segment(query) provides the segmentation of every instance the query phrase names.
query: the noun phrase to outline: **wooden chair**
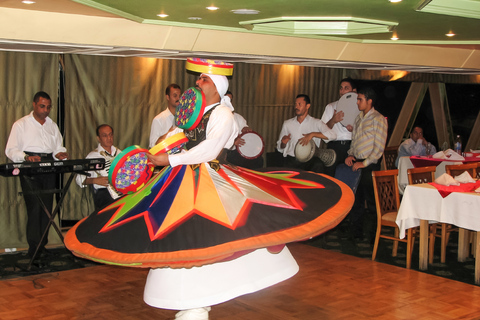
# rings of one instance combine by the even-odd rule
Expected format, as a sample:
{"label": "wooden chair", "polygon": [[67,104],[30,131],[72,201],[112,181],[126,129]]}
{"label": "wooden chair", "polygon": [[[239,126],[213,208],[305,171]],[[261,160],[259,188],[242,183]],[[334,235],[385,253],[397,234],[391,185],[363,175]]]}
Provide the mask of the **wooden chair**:
{"label": "wooden chair", "polygon": [[[446,252],[446,247],[450,233],[450,229],[447,228],[447,224],[441,223],[430,224],[429,245],[429,263],[433,263],[435,238],[440,236],[441,240],[441,260],[443,264],[445,262]],[[408,181],[409,185],[415,184],[428,183],[435,181],[435,176],[436,166],[430,166],[428,167],[423,167],[407,169]]]}
{"label": "wooden chair", "polygon": [[[389,239],[394,241],[392,252],[392,256],[397,256],[398,244],[399,241],[407,243],[406,264],[407,269],[411,268],[411,256],[412,254],[414,241],[413,228],[408,229],[406,239],[399,239],[399,229],[396,223],[396,219],[400,203],[398,185],[398,170],[373,171],[372,173],[377,214],[377,229],[372,256],[372,260],[375,260],[380,238]],[[389,227],[394,228],[394,236],[386,234],[382,234],[382,227]]]}
{"label": "wooden chair", "polygon": [[383,163],[385,170],[392,170],[396,169],[396,167],[395,163],[398,156],[398,150],[399,146],[393,146],[389,147],[385,147],[383,157]]}
{"label": "wooden chair", "polygon": [[452,165],[445,165],[446,173],[452,176],[453,177],[457,176],[467,171],[473,179],[477,176],[477,169],[478,163],[466,163],[468,164]]}

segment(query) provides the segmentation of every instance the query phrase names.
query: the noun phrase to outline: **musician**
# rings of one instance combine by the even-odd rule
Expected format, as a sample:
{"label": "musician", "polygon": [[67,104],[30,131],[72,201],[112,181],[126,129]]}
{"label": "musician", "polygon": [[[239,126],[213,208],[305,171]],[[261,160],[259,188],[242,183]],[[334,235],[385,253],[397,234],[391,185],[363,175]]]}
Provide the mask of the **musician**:
{"label": "musician", "polygon": [[[235,122],[240,131],[239,135],[235,139],[234,144],[229,150],[227,156],[227,161],[235,165],[251,169],[255,169],[263,167],[263,157],[259,157],[254,159],[246,159],[238,152],[238,148],[245,145],[245,140],[240,135],[250,132],[254,131],[249,127],[245,118],[235,111],[231,111],[233,112]],[[225,105],[229,106],[229,102],[232,110],[233,109],[233,105],[231,105],[231,101],[233,100],[233,95],[231,91],[227,91],[226,95],[229,99]]]}
{"label": "musician", "polygon": [[122,152],[113,145],[114,141],[114,135],[113,128],[107,124],[102,124],[96,128],[97,140],[99,142],[97,148],[89,153],[86,158],[88,159],[95,158],[105,158],[105,167],[103,170],[93,171],[89,171],[90,176],[82,175],[78,174],[76,177],[76,182],[82,189],[88,185],[92,185],[95,210],[100,210],[112,203],[122,195],[115,191],[113,187],[109,186],[108,174],[111,163],[117,154]]}
{"label": "musician", "polygon": [[[335,164],[328,169],[326,173],[332,176],[335,174],[335,169],[337,165],[344,162],[351,143],[353,127],[352,125],[343,126],[340,122],[344,119],[344,111],[336,112],[337,108],[338,100],[330,103],[326,106],[321,120],[326,123],[328,127],[334,131],[337,137],[333,140],[325,141],[327,144],[327,149],[333,149],[336,154],[336,159]],[[339,99],[345,94],[351,92],[356,92],[357,88],[355,82],[350,78],[345,78],[340,81],[339,94]]]}
{"label": "musician", "polygon": [[295,107],[295,114],[296,116],[284,122],[281,130],[279,139],[277,142],[277,148],[279,152],[283,153],[285,166],[290,167],[297,168],[322,174],[325,170],[325,164],[317,157],[313,157],[309,161],[302,163],[295,158],[295,147],[298,140],[301,145],[307,145],[311,139],[314,139],[315,145],[319,148],[321,139],[332,140],[336,138],[335,132],[326,125],[322,120],[311,117],[308,113],[311,105],[310,97],[305,94],[300,94],[296,96]]}
{"label": "musician", "polygon": [[376,210],[373,186],[372,171],[380,170],[381,159],[385,146],[387,135],[387,121],[384,116],[375,110],[376,94],[371,88],[365,88],[358,91],[357,101],[358,109],[362,112],[356,117],[353,129],[351,146],[348,152],[348,156],[345,160],[345,164],[353,169],[353,171],[361,170],[361,176],[358,188],[356,194],[354,206],[348,216],[350,222],[350,226],[353,238],[363,239],[363,232],[365,212],[365,202],[366,200],[368,212],[375,214]]}
{"label": "musician", "polygon": [[175,129],[174,121],[174,117],[176,108],[179,103],[179,99],[181,95],[181,89],[179,85],[173,83],[168,85],[165,91],[165,95],[167,102],[167,108],[155,117],[152,122],[149,143],[150,149],[164,139],[167,133]]}
{"label": "musician", "polygon": [[[298,267],[293,258],[284,250],[277,254],[271,254],[265,249],[259,249],[235,259],[187,269],[158,268],[150,270],[145,288],[144,299],[147,304],[160,308],[183,310],[177,313],[176,319],[208,319],[209,306],[230,300],[240,295],[256,291],[284,280],[294,274]],[[228,88],[228,81],[225,76],[213,74],[201,74],[196,83],[198,88],[205,94],[206,106],[195,142],[189,138],[191,144],[186,151],[179,154],[169,155],[164,153],[156,155],[147,155],[153,164],[159,166],[169,165],[173,167],[187,164],[195,164],[214,160],[224,148],[230,148],[238,134],[239,130],[236,126],[232,112],[221,100]],[[278,258],[284,259],[279,267]],[[188,296],[197,298],[184,298]]]}
{"label": "musician", "polygon": [[[13,162],[38,162],[48,160],[64,160],[68,158],[68,154],[63,146],[62,137],[58,127],[49,116],[52,106],[51,98],[46,92],[40,91],[35,94],[33,98],[33,111],[29,114],[18,120],[13,124],[5,151],[6,156]],[[27,231],[26,229],[27,241],[29,246],[28,255],[32,258],[38,245],[40,254],[46,253],[45,246],[48,241],[47,235],[41,243],[40,242],[43,234],[49,224],[49,220],[36,196],[32,191],[56,189],[56,174],[47,174],[45,175],[20,176],[20,180],[27,211]],[[53,205],[53,193],[43,193],[40,197],[50,213]]]}

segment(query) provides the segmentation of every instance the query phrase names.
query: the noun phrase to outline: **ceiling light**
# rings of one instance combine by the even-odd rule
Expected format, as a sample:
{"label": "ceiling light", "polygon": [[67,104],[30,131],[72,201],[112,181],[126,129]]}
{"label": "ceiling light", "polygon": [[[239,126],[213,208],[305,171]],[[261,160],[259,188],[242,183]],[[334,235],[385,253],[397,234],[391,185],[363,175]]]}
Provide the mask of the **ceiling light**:
{"label": "ceiling light", "polygon": [[214,11],[220,9],[218,7],[212,6],[208,6],[210,7],[207,7],[205,8],[211,11]]}
{"label": "ceiling light", "polygon": [[27,4],[34,4],[35,2],[36,1],[27,0],[23,0],[22,3]]}
{"label": "ceiling light", "polygon": [[393,33],[391,39],[392,40],[396,41],[397,40],[399,39],[396,31],[393,31]]}
{"label": "ceiling light", "polygon": [[236,10],[231,10],[232,13],[237,14],[251,15],[252,14],[257,14],[261,11],[250,9],[234,9]]}
{"label": "ceiling light", "polygon": [[190,17],[187,19],[192,20],[200,20],[203,18],[199,17]]}
{"label": "ceiling light", "polygon": [[401,0],[389,0],[389,2],[396,3],[403,1]]}
{"label": "ceiling light", "polygon": [[446,34],[446,36],[451,37],[455,36],[455,32],[454,34],[452,30],[450,30],[449,33]]}
{"label": "ceiling light", "polygon": [[157,16],[161,18],[165,18],[168,17],[168,14],[160,13],[162,14],[157,14]]}

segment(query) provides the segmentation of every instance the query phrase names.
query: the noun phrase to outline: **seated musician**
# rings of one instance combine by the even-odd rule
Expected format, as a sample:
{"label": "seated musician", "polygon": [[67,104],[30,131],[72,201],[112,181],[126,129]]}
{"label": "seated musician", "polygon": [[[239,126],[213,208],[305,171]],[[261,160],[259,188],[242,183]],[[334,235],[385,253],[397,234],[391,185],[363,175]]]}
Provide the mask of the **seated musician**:
{"label": "seated musician", "polygon": [[311,105],[309,96],[305,94],[300,94],[296,96],[295,109],[296,116],[284,122],[280,133],[280,137],[277,143],[277,148],[279,152],[283,153],[284,159],[284,166],[288,167],[297,168],[318,173],[325,173],[325,164],[317,157],[313,157],[308,161],[302,163],[295,158],[295,149],[297,142],[305,146],[313,139],[317,148],[319,147],[321,139],[330,140],[336,139],[336,135],[334,131],[327,126],[322,120],[311,117],[308,113]]}
{"label": "seated musician", "polygon": [[97,139],[99,143],[96,149],[92,151],[87,155],[86,159],[97,158],[105,158],[105,167],[103,170],[89,171],[90,176],[88,177],[84,175],[76,175],[76,183],[82,188],[88,185],[92,185],[95,210],[99,210],[112,203],[122,195],[109,185],[108,177],[108,173],[111,163],[117,154],[122,152],[113,145],[114,141],[113,128],[107,124],[102,124],[96,128]]}
{"label": "seated musician", "polygon": [[[57,125],[49,116],[52,107],[51,98],[47,93],[41,91],[36,93],[33,99],[33,111],[15,122],[12,127],[6,147],[5,152],[6,156],[13,162],[21,162],[26,161],[33,162],[37,162],[49,160],[64,160],[68,158],[68,154],[63,146],[62,137]],[[29,248],[28,255],[32,258],[37,248],[40,254],[46,253],[45,246],[49,240],[46,236],[40,244],[42,237],[49,224],[49,218],[42,208],[41,204],[36,195],[31,193],[40,190],[53,190],[56,186],[56,174],[46,174],[44,175],[20,176],[20,180],[27,211],[27,226],[26,235]],[[53,202],[53,193],[44,193],[39,195],[49,212],[52,212]]]}

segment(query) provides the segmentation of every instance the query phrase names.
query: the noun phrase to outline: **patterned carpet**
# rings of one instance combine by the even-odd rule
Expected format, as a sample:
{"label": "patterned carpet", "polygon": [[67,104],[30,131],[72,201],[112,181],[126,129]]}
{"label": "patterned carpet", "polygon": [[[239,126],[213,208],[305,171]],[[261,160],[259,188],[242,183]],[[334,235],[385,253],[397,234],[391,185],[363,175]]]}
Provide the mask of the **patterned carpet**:
{"label": "patterned carpet", "polygon": [[[0,280],[28,276],[45,273],[56,272],[73,269],[89,267],[97,264],[91,261],[78,258],[72,255],[67,249],[61,247],[59,248],[49,249],[49,254],[36,259],[30,270],[27,269],[30,260],[25,252],[20,252],[0,254]],[[447,248],[447,252],[446,263],[440,263],[440,248],[438,239],[436,242],[435,255],[433,264],[429,265],[427,273],[471,284],[474,284],[474,259],[470,257],[467,261],[462,263],[457,261],[457,234],[453,233]],[[370,243],[370,239],[354,240],[349,237],[347,233],[343,232],[338,227],[327,233],[305,242],[306,244],[370,260],[373,247]],[[391,257],[391,251],[393,242],[388,240],[380,239],[379,248],[376,261],[405,268],[406,262],[405,256],[406,244],[400,242],[397,257]],[[415,245],[412,260],[412,270],[418,270],[418,240]]]}

